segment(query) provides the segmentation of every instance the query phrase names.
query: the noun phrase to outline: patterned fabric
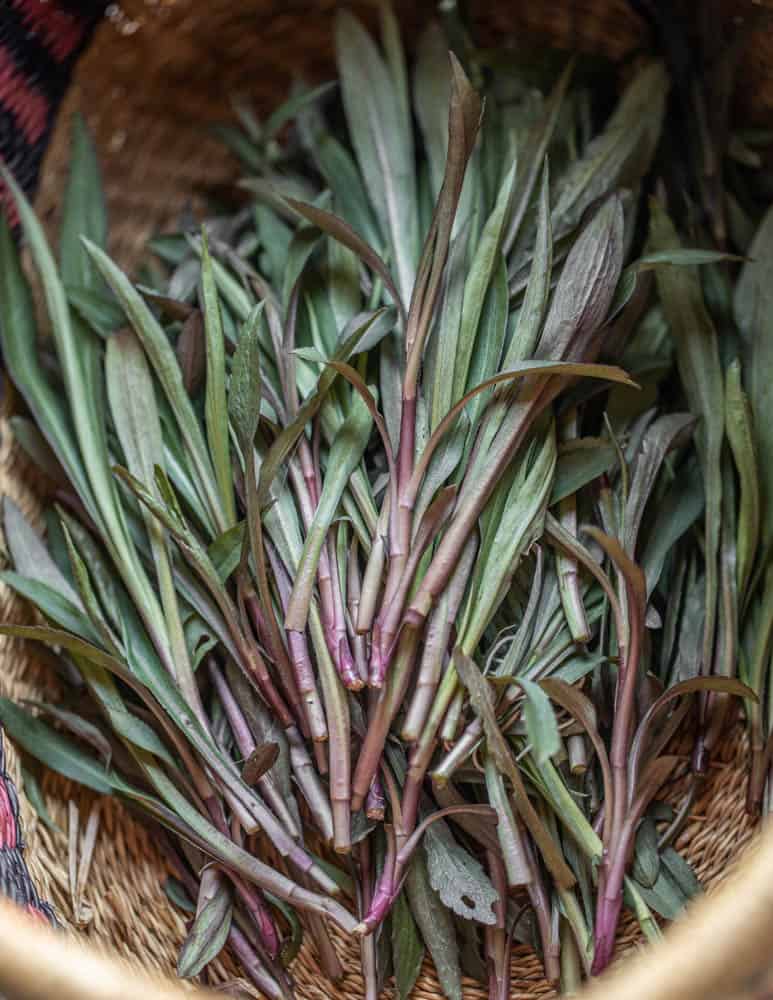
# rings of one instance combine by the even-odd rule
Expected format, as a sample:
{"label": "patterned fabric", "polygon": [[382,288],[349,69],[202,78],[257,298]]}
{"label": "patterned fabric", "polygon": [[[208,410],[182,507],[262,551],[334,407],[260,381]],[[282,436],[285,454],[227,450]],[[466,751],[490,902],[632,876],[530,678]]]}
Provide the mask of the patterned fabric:
{"label": "patterned fabric", "polygon": [[4,750],[0,736],[0,893],[12,899],[32,914],[53,924],[57,923],[53,911],[49,904],[41,900],[31,880],[23,854],[24,846],[19,819],[19,804],[15,788],[5,769]]}
{"label": "patterned fabric", "polygon": [[[107,5],[96,0],[0,0],[0,157],[9,167],[25,191],[34,192],[42,159],[51,131],[57,109],[66,90],[74,63],[88,41],[92,30]],[[1,191],[0,200],[5,204],[14,226],[16,222],[14,210]]]}
{"label": "patterned fabric", "polygon": [[[27,193],[34,193],[43,156],[60,102],[66,90],[74,63],[91,36],[91,31],[107,5],[99,0],[0,0],[0,156]],[[40,899],[31,881],[23,855],[24,845],[20,828],[17,793],[6,771],[1,729],[0,732],[0,891],[39,918],[56,923],[52,907]],[[8,201],[6,191],[0,185],[0,211],[6,210],[15,229],[17,222],[15,209]]]}

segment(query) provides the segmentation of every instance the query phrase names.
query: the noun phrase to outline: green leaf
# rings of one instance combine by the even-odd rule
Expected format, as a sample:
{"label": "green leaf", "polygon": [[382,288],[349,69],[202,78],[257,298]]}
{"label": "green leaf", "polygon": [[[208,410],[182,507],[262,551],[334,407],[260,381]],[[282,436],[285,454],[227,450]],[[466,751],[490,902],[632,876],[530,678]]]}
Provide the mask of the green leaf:
{"label": "green leaf", "polygon": [[550,210],[549,170],[546,162],[543,170],[538,209],[538,225],[532,263],[526,290],[514,333],[504,361],[504,368],[513,367],[516,363],[532,356],[538,341],[546,311],[552,272],[553,251]]}
{"label": "green leaf", "polygon": [[643,899],[658,914],[668,920],[675,920],[682,914],[687,903],[688,899],[665,865],[661,865],[657,878],[654,884],[649,888],[639,884],[639,890]]}
{"label": "green leaf", "polygon": [[563,888],[570,888],[575,880],[562,855],[560,850],[529,800],[519,769],[509,746],[498,725],[490,686],[473,660],[457,649],[452,660],[462,682],[469,692],[472,706],[476,714],[482,720],[489,751],[500,772],[510,779],[513,791],[513,804],[521,816],[554,879]]}
{"label": "green leaf", "polygon": [[0,220],[0,336],[4,361],[12,378],[25,400],[38,425],[69,477],[88,510],[94,511],[94,502],[77,442],[70,411],[60,392],[55,392],[41,368],[37,350],[37,334],[33,301],[29,285],[23,272],[19,255],[4,215]]}
{"label": "green leaf", "polygon": [[21,709],[8,699],[0,697],[0,721],[10,737],[28,753],[53,770],[101,794],[111,794],[112,786],[104,766],[97,763],[77,745],[38,719]]}
{"label": "green leaf", "polygon": [[453,922],[450,914],[430,884],[425,855],[423,849],[416,852],[406,878],[406,888],[411,910],[426,945],[431,955],[441,988],[448,1000],[462,1000],[462,989],[458,950]]}
{"label": "green leaf", "polygon": [[714,250],[683,248],[682,247],[664,251],[649,253],[636,260],[631,266],[636,267],[641,271],[663,266],[671,266],[688,267],[716,263],[726,261],[737,261],[745,259],[737,255]]}
{"label": "green leaf", "polygon": [[601,438],[577,438],[561,446],[558,453],[554,480],[549,505],[551,506],[576,493],[615,465],[617,454],[613,445]]}
{"label": "green leaf", "polygon": [[228,400],[228,413],[243,450],[252,446],[257,430],[260,417],[261,383],[261,371],[259,349],[259,327],[262,321],[263,307],[262,303],[254,307],[242,329],[232,363]]}
{"label": "green leaf", "polygon": [[81,236],[85,236],[102,247],[107,242],[107,216],[98,158],[89,130],[80,114],[74,114],[72,121],[69,174],[65,195],[60,230],[60,255],[62,280],[66,286],[74,286],[92,293],[99,291],[100,286],[97,276],[81,242]]}
{"label": "green leaf", "polygon": [[4,536],[14,565],[19,575],[45,585],[51,590],[56,592],[78,611],[82,610],[77,594],[51,557],[47,548],[10,497],[4,496],[2,502]]}
{"label": "green leaf", "polygon": [[238,565],[240,561],[246,527],[245,522],[240,522],[215,538],[208,549],[208,555],[217,572],[222,583],[226,583]]}
{"label": "green leaf", "polygon": [[[773,365],[773,314],[771,310],[773,291],[773,210],[769,209],[763,218],[748,252],[751,259],[743,268],[735,289],[733,308],[735,321],[741,337],[743,372],[751,410],[757,453],[761,458],[773,454],[773,385],[766,375]],[[760,489],[763,512],[773,510],[773,464],[762,460],[760,467]],[[769,516],[762,516],[760,527],[765,548],[769,548],[773,539],[773,522]]]}
{"label": "green leaf", "polygon": [[494,905],[498,899],[497,893],[479,862],[456,841],[444,820],[438,820],[427,829],[424,841],[430,884],[448,908],[462,917],[490,925],[495,922]]}
{"label": "green leaf", "polygon": [[49,814],[41,788],[35,773],[22,763],[21,768],[22,786],[24,794],[38,817],[52,832],[62,834],[62,830],[53,820]]}
{"label": "green leaf", "polygon": [[87,641],[100,642],[99,638],[88,619],[81,610],[80,602],[76,594],[77,605],[58,590],[42,582],[21,575],[12,571],[0,572],[0,579],[17,593],[35,605],[45,617],[57,625],[80,636]]}
{"label": "green leaf", "polygon": [[624,217],[620,195],[614,194],[605,200],[576,239],[567,258],[555,289],[536,355],[541,358],[560,358],[573,359],[585,356],[590,340],[605,320],[619,280],[624,256]]}
{"label": "green leaf", "polygon": [[371,434],[373,423],[368,407],[356,396],[352,403],[349,413],[332,443],[328,458],[326,472],[313,520],[307,531],[302,555],[294,576],[294,581],[285,616],[285,628],[300,632],[305,630],[321,552],[345,489],[355,469],[359,464]]}
{"label": "green leaf", "polygon": [[398,287],[404,303],[410,299],[419,251],[418,219],[412,132],[406,114],[399,81],[395,81],[369,34],[352,14],[341,10],[336,18],[335,31],[337,61],[341,82],[341,89],[351,141],[355,151],[372,206],[389,241],[390,255],[395,264]]}
{"label": "green leaf", "polygon": [[645,546],[640,561],[646,577],[648,597],[652,594],[659,581],[666,559],[678,541],[700,516],[704,507],[703,485],[697,465],[692,463],[682,470],[663,497],[659,498],[654,519],[648,532]]}
{"label": "green leaf", "polygon": [[684,441],[693,423],[693,418],[689,414],[671,413],[657,418],[648,428],[637,450],[624,515],[624,546],[631,556],[635,555],[639,529],[646,506],[667,453]]}
{"label": "green leaf", "polygon": [[336,86],[336,81],[328,81],[307,90],[303,90],[289,98],[277,107],[269,116],[264,123],[261,131],[264,141],[273,137],[289,122],[293,119],[308,105],[318,101],[332,92]]}
{"label": "green leaf", "polygon": [[202,431],[185,388],[175,354],[164,332],[142,298],[124,274],[102,250],[90,241],[84,239],[84,244],[100,272],[112,289],[123,308],[148,357],[171,406],[195,470],[197,485],[214,525],[221,531],[227,527]]}
{"label": "green leaf", "polygon": [[[703,669],[708,672],[712,669],[718,596],[718,564],[722,493],[721,458],[725,419],[724,387],[719,355],[717,332],[705,306],[698,276],[692,270],[680,268],[659,268],[656,273],[658,293],[675,342],[678,369],[691,411],[700,420],[695,432],[696,446],[704,477],[705,507],[706,614],[702,658]],[[650,244],[655,251],[679,249],[680,243],[673,224],[655,199],[650,202]]]}
{"label": "green leaf", "polygon": [[163,888],[164,892],[170,901],[177,907],[187,913],[195,913],[196,908],[194,904],[191,900],[182,882],[172,876],[168,876],[163,883]]}
{"label": "green leaf", "polygon": [[68,301],[79,317],[96,333],[106,340],[125,324],[125,318],[123,312],[114,302],[103,294],[84,288],[67,285],[65,289]]}
{"label": "green leaf", "polygon": [[662,853],[661,859],[664,866],[668,869],[668,873],[689,900],[703,892],[703,888],[690,863],[672,847],[666,847]]}
{"label": "green leaf", "polygon": [[183,944],[178,958],[177,973],[180,978],[191,978],[195,976],[223,950],[230,931],[233,910],[231,887],[223,876],[218,878],[216,892],[198,912],[191,928]]}
{"label": "green leaf", "polygon": [[650,818],[644,817],[636,833],[632,874],[639,884],[646,888],[652,888],[655,884],[659,874],[661,862],[658,850],[658,835],[656,826]]}
{"label": "green leaf", "polygon": [[381,242],[371,208],[357,167],[348,150],[332,135],[321,128],[314,131],[309,150],[333,195],[336,211],[359,236],[369,245],[377,249],[381,247]]}
{"label": "green leaf", "polygon": [[571,164],[562,177],[553,214],[554,227],[559,236],[576,225],[589,204],[611,191],[623,187],[634,187],[647,170],[659,139],[669,84],[668,76],[662,64],[653,61],[644,66],[635,76],[624,92],[603,131],[588,144],[581,157]]}
{"label": "green leaf", "polygon": [[[529,468],[525,458],[507,491],[500,510],[491,519],[492,531],[486,531],[476,563],[475,576],[469,598],[469,614],[465,614],[459,629],[459,647],[469,656],[473,654],[486,628],[504,598],[521,559],[531,545],[541,534],[551,489],[556,457],[556,442],[552,425],[543,437]],[[504,494],[508,484],[504,479],[500,488]]]}
{"label": "green leaf", "polygon": [[288,198],[287,203],[301,216],[324,232],[331,236],[355,254],[380,277],[391,296],[395,305],[404,317],[405,311],[403,300],[384,261],[370,245],[342,219],[323,209]]}
{"label": "green leaf", "polygon": [[557,722],[550,700],[538,683],[530,681],[523,677],[514,677],[513,682],[522,688],[525,696],[523,711],[528,737],[536,763],[540,765],[555,755],[561,747],[561,740]]}
{"label": "green leaf", "polygon": [[226,394],[225,348],[218,292],[213,273],[205,227],[202,228],[201,247],[201,295],[206,343],[206,366],[205,421],[210,453],[225,515],[229,528],[236,520],[235,504],[230,461]]}
{"label": "green leaf", "polygon": [[515,164],[507,174],[500,190],[495,207],[486,222],[474,255],[465,284],[459,338],[455,360],[452,399],[457,401],[470,386],[470,364],[477,337],[485,333],[485,326],[479,335],[479,326],[487,291],[501,260],[500,250],[511,208],[515,182]]}
{"label": "green leaf", "polygon": [[395,984],[399,1000],[409,1000],[421,968],[425,949],[406,898],[405,890],[398,895],[393,906],[391,915],[392,949]]}
{"label": "green leaf", "polygon": [[[192,614],[184,624],[185,638],[192,669],[196,670],[205,656],[218,645],[218,637],[212,634],[212,630],[198,614]],[[240,558],[242,542],[240,541],[236,556],[237,564]]]}
{"label": "green leaf", "polygon": [[447,40],[439,23],[433,20],[426,28],[418,41],[414,73],[413,95],[416,114],[423,138],[425,153],[429,162],[431,187],[433,199],[437,201],[444,178],[448,143],[448,113],[451,91],[451,79]]}
{"label": "green leaf", "polygon": [[739,479],[740,495],[737,523],[737,581],[739,601],[743,602],[757,554],[761,522],[760,472],[755,444],[754,429],[749,401],[741,385],[741,373],[739,360],[735,360],[727,367],[725,401],[726,407],[725,422],[727,435]]}
{"label": "green leaf", "polygon": [[431,428],[433,432],[453,406],[454,368],[459,339],[467,263],[467,241],[469,229],[465,226],[451,243],[446,265],[445,290],[439,316],[429,345],[435,355],[431,397]]}
{"label": "green leaf", "polygon": [[58,723],[79,739],[93,747],[104,758],[105,768],[109,767],[112,756],[111,746],[104,734],[97,726],[75,713],[43,701],[32,699],[23,699],[22,704],[36,709]]}

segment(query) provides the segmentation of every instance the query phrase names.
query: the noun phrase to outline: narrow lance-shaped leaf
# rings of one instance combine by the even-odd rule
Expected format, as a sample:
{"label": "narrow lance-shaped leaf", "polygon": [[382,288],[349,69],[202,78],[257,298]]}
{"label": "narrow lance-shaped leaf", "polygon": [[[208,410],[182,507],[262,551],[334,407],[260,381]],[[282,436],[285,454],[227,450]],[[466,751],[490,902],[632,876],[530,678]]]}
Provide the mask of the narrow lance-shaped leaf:
{"label": "narrow lance-shaped leaf", "polygon": [[479,557],[477,570],[479,581],[471,599],[472,609],[471,616],[460,626],[459,645],[468,657],[472,655],[506,591],[521,558],[535,539],[539,537],[551,490],[556,457],[555,430],[550,426],[530,468],[517,475],[499,519],[489,551],[489,557],[483,565]]}
{"label": "narrow lance-shaped leaf", "polygon": [[233,525],[236,518],[230,460],[226,403],[225,372],[225,350],[218,292],[213,273],[206,232],[203,227],[201,243],[201,292],[206,340],[206,383],[205,412],[208,443],[228,527]]}
{"label": "narrow lance-shaped leaf", "polygon": [[453,922],[451,916],[430,884],[424,852],[420,850],[416,855],[409,869],[406,880],[406,889],[412,912],[433,960],[443,994],[450,1000],[462,1000],[462,989],[458,950]]}
{"label": "narrow lance-shaped leaf", "polygon": [[[692,413],[701,419],[695,431],[696,445],[704,476],[706,507],[705,516],[706,558],[706,616],[702,657],[702,670],[710,673],[712,664],[718,600],[718,564],[722,498],[721,455],[724,432],[724,389],[716,330],[704,304],[700,283],[696,274],[687,269],[662,268],[655,272],[659,296],[675,342],[678,368]],[[679,248],[680,243],[673,224],[657,201],[652,199],[650,203],[650,245],[657,251]]]}
{"label": "narrow lance-shaped leaf", "polygon": [[[211,894],[198,909],[192,927],[181,949],[177,965],[177,973],[182,978],[190,978],[197,975],[206,965],[217,957],[227,941],[232,919],[232,891],[225,877],[215,870],[208,870],[202,878],[202,889],[212,887]],[[207,878],[208,874],[216,877],[213,882]]]}
{"label": "narrow lance-shaped leaf", "polygon": [[411,994],[421,969],[425,949],[406,897],[405,890],[398,895],[391,913],[393,963],[395,974],[395,983],[399,1000],[408,1000]]}
{"label": "narrow lance-shaped leaf", "polygon": [[483,229],[465,284],[459,341],[454,368],[453,399],[458,400],[469,386],[470,361],[472,357],[486,293],[493,277],[499,260],[499,253],[511,207],[515,181],[515,165],[514,163],[503,182],[494,208]]}
{"label": "narrow lance-shaped leaf", "polygon": [[343,10],[337,17],[335,27],[336,50],[342,93],[350,135],[372,206],[389,241],[390,255],[395,264],[397,283],[403,301],[408,301],[412,290],[419,248],[413,145],[401,95],[372,39],[357,19]]}
{"label": "narrow lance-shaped leaf", "polygon": [[[773,464],[763,459],[773,453],[773,384],[766,374],[773,368],[773,314],[771,307],[773,292],[773,209],[768,209],[748,250],[750,260],[743,268],[734,293],[733,311],[736,324],[741,337],[744,382],[747,389],[757,452],[761,460],[759,485],[763,510],[770,511],[773,507]],[[773,522],[769,515],[761,518],[760,529],[766,549],[770,547],[773,536]]]}
{"label": "narrow lance-shaped leaf", "polygon": [[740,493],[737,526],[737,581],[739,601],[742,606],[757,554],[758,543],[761,526],[760,476],[751,410],[748,399],[742,388],[740,363],[736,360],[731,363],[726,372],[725,418],[726,430],[740,484]]}
{"label": "narrow lance-shaped leaf", "polygon": [[402,298],[385,263],[375,250],[342,219],[323,209],[288,198],[287,203],[299,214],[321,230],[334,238],[354,253],[382,279],[402,317],[405,318],[405,310]]}
{"label": "narrow lance-shaped leaf", "polygon": [[[105,368],[111,411],[122,448],[132,474],[143,481],[149,490],[154,490],[155,468],[163,463],[164,456],[161,429],[152,381],[145,355],[138,340],[130,330],[124,330],[109,340],[106,350]],[[200,705],[185,642],[164,529],[148,510],[143,513],[149,537],[159,585],[164,623],[156,640],[158,652],[186,695],[193,710]]]}
{"label": "narrow lance-shaped leaf", "polygon": [[543,169],[538,206],[538,223],[532,263],[525,294],[516,325],[503,365],[505,369],[512,367],[518,362],[531,357],[538,342],[547,304],[551,281],[553,248],[550,218],[550,202],[549,171],[547,161]]}
{"label": "narrow lance-shaped leaf", "polygon": [[492,755],[500,772],[510,780],[513,790],[513,801],[553,877],[562,888],[570,888],[576,880],[561,854],[560,850],[529,800],[519,770],[509,746],[498,725],[491,690],[487,680],[483,677],[475,662],[458,650],[453,657],[462,682],[468,690],[473,707],[483,724],[489,751]]}
{"label": "narrow lance-shaped leaf", "polygon": [[345,489],[354,470],[359,464],[371,433],[373,421],[367,406],[356,396],[348,416],[342,425],[330,449],[323,486],[312,523],[308,530],[301,559],[297,568],[292,591],[285,618],[285,627],[297,631],[305,630],[320,555]]}
{"label": "narrow lance-shaped leaf", "polygon": [[[463,183],[480,125],[482,104],[455,56],[451,55],[451,88],[448,113],[448,151],[443,181],[424,246],[411,301],[406,331],[406,348],[407,360],[404,395],[407,400],[416,396],[416,383],[423,350],[433,320],[442,277],[448,255]],[[460,318],[464,334],[464,310]],[[485,295],[485,286],[480,294]],[[496,261],[491,264],[492,272]]]}
{"label": "narrow lance-shaped leaf", "polygon": [[73,286],[82,290],[95,292],[100,290],[98,278],[81,242],[81,236],[85,235],[99,245],[105,246],[107,238],[107,220],[105,200],[97,154],[87,126],[79,113],[72,118],[69,176],[64,201],[64,207],[60,229],[60,255],[62,280],[66,286]]}
{"label": "narrow lance-shaped leaf", "polygon": [[112,786],[104,765],[95,762],[92,757],[71,741],[22,709],[4,697],[0,702],[0,721],[9,736],[31,755],[55,771],[101,794],[111,794]]}
{"label": "narrow lance-shaped leaf", "polygon": [[163,330],[138,293],[123,273],[99,247],[84,238],[84,244],[100,272],[112,289],[125,311],[150,360],[175,415],[179,428],[196,471],[197,485],[216,530],[221,531],[228,527],[217,488],[214,474],[202,431],[182,381],[182,375],[173,350]]}

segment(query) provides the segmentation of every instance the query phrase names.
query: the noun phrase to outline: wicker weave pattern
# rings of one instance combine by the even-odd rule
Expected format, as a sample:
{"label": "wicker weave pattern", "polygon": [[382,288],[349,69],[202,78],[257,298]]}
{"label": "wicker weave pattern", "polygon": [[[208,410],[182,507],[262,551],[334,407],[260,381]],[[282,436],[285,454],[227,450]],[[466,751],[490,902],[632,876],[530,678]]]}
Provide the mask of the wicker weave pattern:
{"label": "wicker weave pattern", "polygon": [[[190,203],[197,207],[205,190],[228,182],[234,166],[202,125],[228,116],[228,97],[235,92],[247,93],[263,108],[281,99],[296,71],[315,79],[329,74],[332,1],[274,3],[262,0],[127,0],[113,22],[103,26],[79,67],[43,171],[37,209],[53,224],[67,160],[67,119],[73,110],[82,109],[94,130],[105,170],[114,251],[125,266],[132,267],[148,235]],[[185,925],[160,891],[165,867],[147,832],[116,803],[103,804],[103,823],[86,898],[94,907],[94,920],[81,931],[100,945],[141,961],[146,968],[172,970]],[[622,0],[598,2],[562,0],[551,4],[478,3],[479,17],[492,37],[508,29],[517,37],[541,30],[564,44],[621,58],[635,48],[645,29]],[[744,740],[737,725],[712,769],[679,843],[706,883],[716,884],[753,831],[744,809]],[[40,887],[67,923],[73,920],[67,878],[66,837],[46,830],[22,801],[31,867]],[[334,990],[319,976],[314,953],[307,943],[293,969],[300,998],[354,997],[363,995],[356,946],[338,938],[347,976]],[[50,685],[51,671],[16,641],[0,638],[5,667],[0,682],[3,693],[18,697]],[[33,520],[40,515],[29,468],[12,445],[7,425],[0,423],[0,485]],[[522,949],[514,957],[512,997],[550,996],[538,958]],[[74,793],[85,818],[92,798],[51,777],[45,788],[53,817],[66,828],[66,796]],[[3,588],[0,612],[5,620],[28,620],[29,611]],[[434,999],[442,996],[430,965],[426,964],[415,996]],[[431,4],[397,3],[411,28]],[[773,63],[748,65],[754,79],[773,81]],[[213,981],[229,980],[236,972],[227,962],[213,969]],[[620,947],[636,942],[635,927],[625,923]],[[477,1000],[486,994],[479,985],[469,983],[466,995]],[[9,749],[8,769],[18,780],[18,761]],[[773,34],[762,41],[773,47]],[[671,790],[678,798],[679,782]]]}

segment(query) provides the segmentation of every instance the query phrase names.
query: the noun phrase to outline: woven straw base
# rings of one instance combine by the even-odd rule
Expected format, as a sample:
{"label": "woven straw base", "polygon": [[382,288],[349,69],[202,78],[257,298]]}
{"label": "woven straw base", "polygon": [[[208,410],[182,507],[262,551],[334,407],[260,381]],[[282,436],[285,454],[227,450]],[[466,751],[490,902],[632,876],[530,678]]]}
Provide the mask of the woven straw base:
{"label": "woven straw base", "polygon": [[[51,227],[55,227],[57,201],[67,164],[67,121],[72,110],[82,109],[94,131],[104,167],[111,218],[111,248],[125,267],[134,265],[148,235],[171,220],[187,203],[200,204],[204,190],[229,182],[235,167],[203,124],[228,117],[228,96],[247,92],[262,109],[285,96],[291,79],[298,69],[311,78],[329,76],[331,1],[270,3],[264,0],[126,0],[113,22],[102,26],[79,68],[43,172],[37,207]],[[30,869],[42,893],[50,899],[64,923],[106,949],[112,949],[152,970],[172,971],[185,928],[182,918],[163,895],[164,864],[146,831],[117,802],[103,802],[99,838],[85,898],[94,911],[89,926],[74,928],[67,870],[67,835],[50,832],[35,816],[19,787]],[[745,811],[744,738],[739,724],[728,735],[678,843],[706,885],[716,885],[753,832]],[[514,29],[514,37],[540,30],[565,45],[620,58],[634,48],[645,30],[622,0],[603,3],[565,1],[549,4],[478,3],[477,10],[491,35]],[[357,946],[335,935],[347,975],[334,989],[321,977],[309,938],[293,967],[299,998],[357,997],[363,994]],[[52,691],[52,671],[19,642],[0,637],[1,693],[16,698]],[[30,467],[13,445],[7,422],[0,420],[0,491],[9,494],[36,525],[41,520]],[[550,996],[552,991],[542,978],[540,961],[524,948],[514,955],[512,998]],[[68,798],[74,797],[84,823],[94,797],[49,774],[44,785],[48,806],[55,821],[66,831]],[[759,108],[773,107],[773,62],[761,54],[773,45],[773,36],[763,39],[745,68],[748,86],[756,86]],[[0,589],[0,615],[4,621],[29,621],[29,609],[4,587]],[[414,995],[436,1000],[441,994],[430,963],[425,964]],[[228,958],[211,969],[212,983],[231,979],[238,972]],[[638,941],[637,928],[627,918],[621,934],[621,952]],[[397,3],[411,24],[430,5]],[[8,769],[19,782],[18,756],[8,747]],[[468,981],[465,996],[483,999],[485,990]]]}

